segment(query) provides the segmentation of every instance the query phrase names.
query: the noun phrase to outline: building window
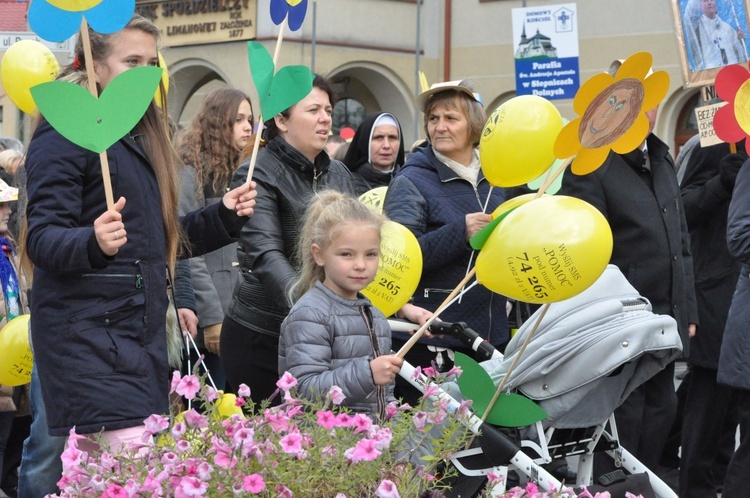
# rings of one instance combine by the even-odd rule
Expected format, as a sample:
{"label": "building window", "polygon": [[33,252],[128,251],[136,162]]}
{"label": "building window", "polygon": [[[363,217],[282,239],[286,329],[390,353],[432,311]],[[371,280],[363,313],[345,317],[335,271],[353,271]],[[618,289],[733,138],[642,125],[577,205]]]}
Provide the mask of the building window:
{"label": "building window", "polygon": [[337,135],[344,127],[349,127],[355,130],[363,122],[365,115],[365,107],[358,101],[351,98],[345,98],[338,101],[334,107],[332,117],[332,132]]}

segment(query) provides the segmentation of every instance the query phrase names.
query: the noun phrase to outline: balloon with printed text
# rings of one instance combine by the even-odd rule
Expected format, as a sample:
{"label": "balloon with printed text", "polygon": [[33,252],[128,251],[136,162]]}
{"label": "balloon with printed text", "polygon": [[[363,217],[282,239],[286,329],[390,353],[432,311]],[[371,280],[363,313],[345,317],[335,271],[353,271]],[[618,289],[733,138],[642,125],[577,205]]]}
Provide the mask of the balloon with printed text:
{"label": "balloon with printed text", "polygon": [[30,382],[33,365],[33,356],[29,341],[29,321],[30,315],[26,314],[17,317],[7,323],[0,331],[0,384],[8,386],[19,386]]}
{"label": "balloon with printed text", "polygon": [[556,195],[542,197],[521,205],[508,214],[492,233],[479,253],[476,265],[478,281],[490,290],[520,301],[538,304],[555,302],[575,296],[590,286],[603,272],[611,257],[613,242],[611,230],[606,219],[595,207],[577,198]]}
{"label": "balloon with printed text", "polygon": [[359,200],[364,204],[371,208],[379,213],[382,213],[383,209],[384,202],[387,191],[387,186],[381,186],[383,187],[378,187],[365,192],[359,196]]}
{"label": "balloon with printed text", "polygon": [[387,221],[383,226],[381,238],[381,246],[380,263],[375,278],[362,292],[386,316],[391,316],[409,301],[417,287],[421,277],[423,260],[421,250],[417,239],[407,228],[400,224],[392,221]]}
{"label": "balloon with printed text", "polygon": [[479,149],[482,171],[491,185],[499,187],[509,187],[521,185],[537,178],[551,166],[555,159],[553,149],[556,137],[563,127],[563,120],[559,112],[551,102],[539,96],[525,95],[512,98],[501,105],[491,114],[482,132]]}

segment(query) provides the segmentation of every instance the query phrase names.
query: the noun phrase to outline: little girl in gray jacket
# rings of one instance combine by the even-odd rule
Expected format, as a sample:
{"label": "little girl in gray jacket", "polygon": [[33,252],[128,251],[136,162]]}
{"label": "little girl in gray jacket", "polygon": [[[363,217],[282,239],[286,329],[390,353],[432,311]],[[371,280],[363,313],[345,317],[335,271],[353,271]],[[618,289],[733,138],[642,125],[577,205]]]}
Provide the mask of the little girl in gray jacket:
{"label": "little girl in gray jacket", "polygon": [[300,239],[299,257],[302,261],[300,278],[291,291],[292,299],[299,298],[282,324],[279,348],[279,375],[287,371],[298,380],[298,395],[309,398],[318,398],[326,395],[332,386],[340,386],[346,398],[342,405],[375,417],[384,417],[387,403],[393,400],[393,382],[404,361],[391,353],[391,332],[385,317],[360,291],[373,281],[380,261],[380,236],[384,217],[349,195],[333,191],[320,193],[309,209]]}

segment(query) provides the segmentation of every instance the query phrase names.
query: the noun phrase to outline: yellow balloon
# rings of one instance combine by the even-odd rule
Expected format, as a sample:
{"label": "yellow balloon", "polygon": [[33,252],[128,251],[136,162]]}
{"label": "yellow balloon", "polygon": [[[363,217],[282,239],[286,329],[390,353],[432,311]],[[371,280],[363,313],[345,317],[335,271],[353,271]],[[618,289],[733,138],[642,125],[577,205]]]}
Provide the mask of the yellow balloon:
{"label": "yellow balloon", "polygon": [[480,140],[479,153],[483,172],[490,184],[500,187],[510,187],[524,184],[538,177],[549,168],[555,159],[553,149],[556,138],[563,126],[563,121],[559,112],[552,103],[541,97],[530,95],[526,95],[513,98],[504,103],[493,112],[484,127]]}
{"label": "yellow balloon", "polygon": [[77,12],[87,10],[96,6],[104,0],[45,0],[50,4],[60,9],[73,12]]}
{"label": "yellow balloon", "polygon": [[227,419],[236,414],[244,416],[242,409],[238,406],[236,406],[236,394],[224,393],[220,391],[218,397],[214,403],[217,407],[219,416],[223,419]]}
{"label": "yellow balloon", "polygon": [[383,186],[372,189],[360,195],[359,199],[361,202],[379,213],[382,213],[385,196],[387,191],[387,187]]}
{"label": "yellow balloon", "polygon": [[[162,53],[159,50],[158,55],[158,59],[159,65],[163,70],[161,81],[161,86],[163,86],[165,95],[168,94],[169,84],[169,75],[168,68],[166,62],[163,57]],[[161,108],[162,104],[161,93],[160,88],[157,88],[155,95],[155,101]]]}
{"label": "yellow balloon", "polygon": [[495,209],[491,215],[493,219],[494,219],[506,212],[510,211],[516,208],[533,200],[536,195],[535,193],[529,193],[512,198],[504,202]]}
{"label": "yellow balloon", "polygon": [[58,61],[49,49],[41,43],[33,40],[23,40],[13,44],[5,53],[0,63],[0,80],[10,100],[25,113],[32,114],[37,109],[29,89],[39,84],[53,81],[58,73],[60,68]]}
{"label": "yellow balloon", "polygon": [[417,287],[421,277],[423,260],[421,250],[417,239],[407,228],[400,224],[392,221],[387,221],[384,225],[382,230],[380,263],[374,280],[361,292],[382,312],[387,316],[391,316],[403,306],[410,299]]}
{"label": "yellow balloon", "polygon": [[33,357],[29,342],[28,332],[29,314],[18,316],[6,324],[0,331],[0,384],[8,386],[18,386],[30,383],[33,363]]}
{"label": "yellow balloon", "polygon": [[594,207],[580,199],[564,196],[546,196],[523,204],[508,215],[492,233],[480,252],[476,262],[477,278],[481,284],[495,292],[521,301],[538,304],[555,302],[569,298],[588,288],[603,272],[611,257],[613,242],[611,230],[605,217]]}

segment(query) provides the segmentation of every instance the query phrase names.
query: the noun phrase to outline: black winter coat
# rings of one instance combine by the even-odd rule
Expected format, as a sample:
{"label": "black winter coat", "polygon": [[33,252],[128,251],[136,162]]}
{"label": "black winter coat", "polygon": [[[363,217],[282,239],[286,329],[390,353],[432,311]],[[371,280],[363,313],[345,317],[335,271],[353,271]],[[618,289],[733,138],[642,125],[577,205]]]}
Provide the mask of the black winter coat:
{"label": "black winter coat", "polygon": [[[490,191],[491,187],[480,171],[477,189],[438,160],[429,144],[410,154],[406,164],[390,184],[384,204],[384,212],[390,219],[406,226],[417,238],[423,255],[423,272],[414,297],[414,304],[434,312],[463,279],[476,261],[476,255],[466,241],[466,214],[481,212],[489,196],[486,212],[490,213],[506,199],[503,189],[497,188]],[[478,284],[440,315],[441,319],[448,322],[464,321],[494,346],[502,346],[509,340],[505,298]],[[454,348],[465,347],[456,338],[420,339],[422,343]],[[394,337],[408,341],[408,334],[394,333]]]}
{"label": "black winter coat", "polygon": [[[279,337],[280,327],[290,308],[287,292],[296,277],[296,266],[294,260],[306,210],[314,193],[326,189],[334,189],[348,193],[352,192],[351,174],[341,162],[331,160],[325,152],[320,153],[312,164],[307,158],[279,137],[272,139],[258,154],[253,176],[257,192],[254,214],[243,227],[238,250],[240,274],[227,315],[241,325],[262,334]],[[249,165],[249,160],[241,164],[234,176],[231,185],[236,186],[245,181]]]}
{"label": "black winter coat", "polygon": [[[166,348],[165,317],[167,306],[165,240],[159,187],[153,170],[139,143],[127,135],[107,150],[115,200],[122,196],[128,201],[122,212],[128,240],[114,257],[108,258],[99,249],[94,236],[93,221],[107,210],[100,166],[99,155],[75,146],[44,121],[36,130],[29,146],[26,162],[28,198],[27,213],[28,222],[27,251],[35,266],[31,305],[31,332],[51,436],[66,436],[73,425],[79,434],[139,426],[151,414],[167,414],[168,408],[169,372]],[[219,205],[187,215],[182,221],[193,254],[200,254],[233,241],[230,231],[237,234],[243,221],[227,210],[220,215]],[[228,232],[221,220],[238,221]]]}
{"label": "black winter coat", "polygon": [[738,174],[728,214],[727,233],[727,243],[731,254],[743,264],[728,316],[722,344],[718,368],[717,381],[722,384],[741,389],[750,389],[750,159],[744,163]]}
{"label": "black winter coat", "polygon": [[689,363],[704,368],[717,369],[726,320],[738,278],[741,264],[729,253],[726,239],[727,215],[732,193],[721,182],[719,174],[719,160],[730,152],[727,143],[704,148],[697,148],[688,159],[681,186],[681,191],[691,242],[698,314],[700,325],[695,336],[690,339],[690,353],[687,359]]}
{"label": "black winter coat", "polygon": [[578,176],[566,169],[559,195],[568,195],[582,199],[600,210],[608,221],[612,231],[614,242],[610,263],[616,265],[636,289],[651,302],[654,313],[673,316],[678,324],[686,355],[688,347],[688,323],[698,323],[696,306],[692,264],[686,220],[671,157],[667,146],[652,133],[647,140],[651,171],[647,171],[640,160],[642,153],[639,149],[622,156],[611,151],[603,165],[590,174]]}

